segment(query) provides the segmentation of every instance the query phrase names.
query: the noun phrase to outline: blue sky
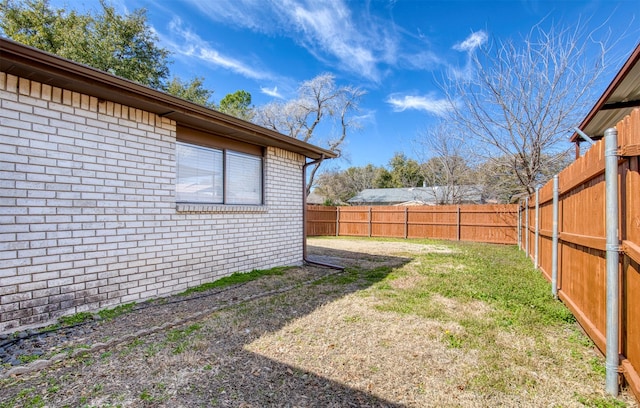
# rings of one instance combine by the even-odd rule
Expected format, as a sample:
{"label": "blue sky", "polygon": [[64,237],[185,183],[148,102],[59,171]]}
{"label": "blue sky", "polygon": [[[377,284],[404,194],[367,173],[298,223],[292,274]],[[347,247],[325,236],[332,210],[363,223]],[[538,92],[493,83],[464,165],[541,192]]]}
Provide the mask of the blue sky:
{"label": "blue sky", "polygon": [[[536,23],[570,25],[583,24],[589,29],[599,27],[599,33],[609,30],[617,41],[611,57],[617,61],[601,85],[603,91],[640,38],[640,0],[551,1],[533,0],[503,1],[353,0],[111,0],[119,12],[141,8],[147,9],[149,22],[160,39],[161,45],[172,52],[171,72],[184,79],[204,77],[206,87],[215,91],[213,99],[217,102],[227,94],[242,89],[251,93],[254,105],[259,106],[276,99],[291,99],[301,82],[327,72],[334,74],[339,85],[354,85],[367,92],[361,102],[359,114],[362,128],[349,135],[344,149],[346,158],[334,163],[333,167],[361,166],[366,164],[385,165],[396,151],[414,157],[413,142],[419,133],[436,123],[443,108],[443,95],[436,82],[442,75],[465,66],[470,51],[488,41],[522,38]],[[51,0],[53,6],[83,10],[99,8],[97,0]]]}

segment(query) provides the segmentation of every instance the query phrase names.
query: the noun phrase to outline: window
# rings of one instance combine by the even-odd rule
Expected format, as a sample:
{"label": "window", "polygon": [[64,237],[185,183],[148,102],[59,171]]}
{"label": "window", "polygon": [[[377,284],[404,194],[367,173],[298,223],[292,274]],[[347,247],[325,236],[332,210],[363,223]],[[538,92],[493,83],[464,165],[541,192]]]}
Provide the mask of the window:
{"label": "window", "polygon": [[198,146],[181,143],[177,143],[177,202],[184,202],[211,203],[223,203],[223,152],[221,151]]}
{"label": "window", "polygon": [[254,204],[258,205],[262,203],[262,158],[246,154],[227,151],[226,158],[226,198],[225,202],[228,204]]}
{"label": "window", "polygon": [[186,143],[177,142],[177,173],[176,196],[177,202],[190,203],[221,204],[247,204],[258,205],[262,204],[262,186],[263,182],[262,171],[262,157],[233,151],[210,148]]}

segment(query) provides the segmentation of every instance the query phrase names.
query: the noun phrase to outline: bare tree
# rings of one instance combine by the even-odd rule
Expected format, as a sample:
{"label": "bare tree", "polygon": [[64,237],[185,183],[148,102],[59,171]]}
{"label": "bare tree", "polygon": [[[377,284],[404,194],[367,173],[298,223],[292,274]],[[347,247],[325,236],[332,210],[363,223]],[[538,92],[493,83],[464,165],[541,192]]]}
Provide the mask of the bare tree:
{"label": "bare tree", "polygon": [[[360,126],[353,115],[358,109],[360,99],[364,95],[364,91],[350,86],[337,86],[333,74],[322,74],[312,79],[304,82],[299,86],[297,98],[284,103],[272,102],[256,110],[255,122],[261,125],[298,139],[318,145],[324,145],[339,156],[342,154],[341,147],[349,131]],[[311,171],[307,188],[308,195],[314,184],[316,174],[320,164],[316,164]]]}
{"label": "bare tree", "polygon": [[420,134],[416,141],[418,155],[423,163],[421,167],[426,186],[433,188],[433,196],[438,204],[457,204],[463,201],[470,189],[469,184],[473,183],[473,155],[469,154],[463,135],[442,123]]}
{"label": "bare tree", "polygon": [[482,47],[476,52],[469,51],[469,68],[462,74],[452,75],[442,84],[451,106],[451,120],[464,130],[466,136],[475,140],[474,151],[481,154],[485,160],[499,159],[501,169],[507,163],[524,191],[532,193],[537,185],[545,181],[545,164],[561,161],[568,147],[566,139],[594,101],[595,85],[606,67],[605,55],[608,50],[608,37],[600,41],[595,41],[595,32],[584,32],[582,21],[571,28],[552,27],[546,30],[539,24],[532,28],[520,44],[509,40]]}
{"label": "bare tree", "polygon": [[351,167],[343,171],[325,171],[317,177],[317,186],[315,191],[323,195],[329,200],[335,203],[345,202],[363,190],[376,187],[375,182],[383,168],[377,167],[370,164],[363,167]]}

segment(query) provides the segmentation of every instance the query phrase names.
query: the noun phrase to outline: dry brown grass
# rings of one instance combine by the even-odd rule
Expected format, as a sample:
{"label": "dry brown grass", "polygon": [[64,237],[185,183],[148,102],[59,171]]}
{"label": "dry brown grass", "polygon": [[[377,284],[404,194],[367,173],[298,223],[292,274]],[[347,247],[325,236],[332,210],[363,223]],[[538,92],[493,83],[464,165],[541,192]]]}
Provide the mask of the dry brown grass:
{"label": "dry brown grass", "polygon": [[353,294],[321,307],[312,313],[291,323],[276,333],[264,336],[246,346],[247,350],[276,361],[374,395],[382,399],[405,405],[418,406],[455,402],[458,398],[451,399],[450,393],[460,394],[458,387],[464,384],[463,373],[476,365],[477,361],[471,356],[464,356],[460,350],[447,348],[439,339],[445,331],[455,331],[459,329],[452,323],[444,324],[411,316],[398,316],[394,313],[376,311],[369,303],[368,299]]}

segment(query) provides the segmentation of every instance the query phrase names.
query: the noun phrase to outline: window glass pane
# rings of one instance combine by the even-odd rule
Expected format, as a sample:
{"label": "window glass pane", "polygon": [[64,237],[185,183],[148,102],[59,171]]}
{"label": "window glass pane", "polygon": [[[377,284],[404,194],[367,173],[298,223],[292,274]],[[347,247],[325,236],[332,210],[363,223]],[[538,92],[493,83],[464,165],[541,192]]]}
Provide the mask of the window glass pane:
{"label": "window glass pane", "polygon": [[227,151],[226,154],[226,204],[262,204],[262,158],[255,156],[234,152]]}
{"label": "window glass pane", "polygon": [[177,151],[176,155],[177,165],[177,170],[176,201],[181,202],[208,203],[223,203],[223,180],[222,176],[223,162],[223,155],[222,151],[183,143],[177,143]]}

